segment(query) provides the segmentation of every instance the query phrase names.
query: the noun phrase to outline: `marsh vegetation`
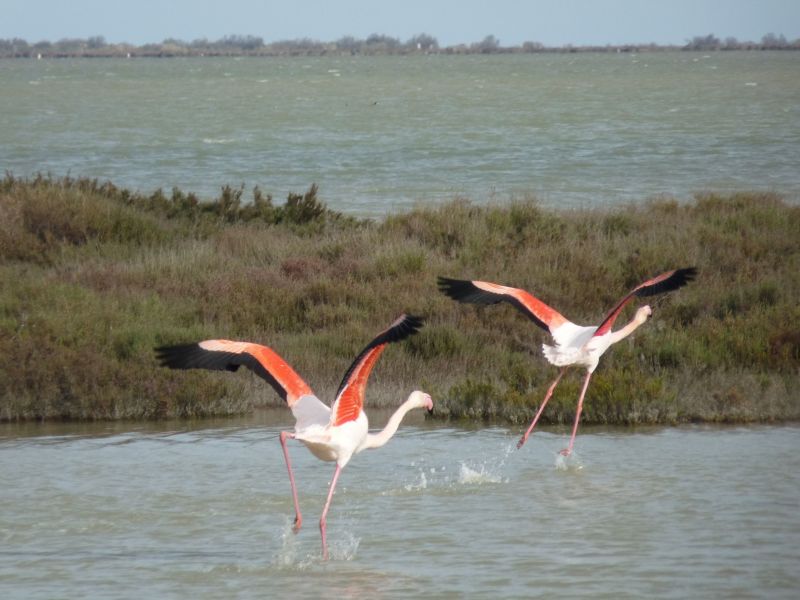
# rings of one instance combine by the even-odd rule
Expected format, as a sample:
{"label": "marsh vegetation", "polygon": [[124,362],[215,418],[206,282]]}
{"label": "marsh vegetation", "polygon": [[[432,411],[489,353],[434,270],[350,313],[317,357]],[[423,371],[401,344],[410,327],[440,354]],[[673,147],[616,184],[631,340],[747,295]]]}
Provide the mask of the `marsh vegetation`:
{"label": "marsh vegetation", "polygon": [[[800,208],[772,193],[700,194],[687,203],[662,197],[622,208],[560,211],[542,208],[533,197],[485,206],[461,199],[371,221],[346,216],[327,209],[315,185],[278,203],[260,190],[224,187],[216,199],[204,201],[180,190],[142,194],[94,180],[45,177],[20,179],[8,174],[0,183],[0,419],[113,419],[236,414],[282,402],[269,387],[249,374],[174,372],[157,367],[154,346],[211,338],[246,339],[271,346],[301,373],[322,399],[330,400],[346,367],[366,341],[404,310],[428,317],[420,334],[386,352],[369,383],[368,402],[371,406],[392,406],[416,387],[432,393],[438,416],[523,423],[531,417],[555,371],[539,353],[545,335],[510,306],[460,306],[436,291],[436,275],[485,279],[528,289],[578,323],[595,323],[627,290],[649,276],[679,266],[697,265],[698,281],[655,302],[652,320],[605,356],[588,393],[583,422],[620,424],[783,420],[800,418],[800,306]],[[574,375],[563,380],[542,418],[549,423],[570,422],[581,378]]]}

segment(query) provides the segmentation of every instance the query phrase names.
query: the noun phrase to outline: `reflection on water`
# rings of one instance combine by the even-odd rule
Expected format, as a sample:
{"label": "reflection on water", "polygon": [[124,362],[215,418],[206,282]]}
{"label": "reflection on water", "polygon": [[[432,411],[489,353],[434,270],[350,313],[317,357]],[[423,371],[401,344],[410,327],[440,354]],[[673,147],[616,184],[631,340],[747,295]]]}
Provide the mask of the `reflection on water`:
{"label": "reflection on water", "polygon": [[357,455],[342,475],[327,523],[332,561],[321,563],[317,522],[334,468],[295,444],[291,448],[305,526],[297,536],[291,532],[292,504],[278,434],[290,421],[284,411],[264,411],[251,419],[165,423],[2,425],[0,433],[0,598],[104,597],[274,597],[287,594],[319,597],[387,598],[413,595],[491,597],[793,597],[799,585],[800,544],[798,430],[797,426],[618,430],[584,428],[577,442],[577,457],[565,462],[558,453],[569,433],[566,429],[538,431],[521,451],[514,450],[519,431],[496,427],[464,429],[427,424],[421,419],[404,428],[385,448]]}

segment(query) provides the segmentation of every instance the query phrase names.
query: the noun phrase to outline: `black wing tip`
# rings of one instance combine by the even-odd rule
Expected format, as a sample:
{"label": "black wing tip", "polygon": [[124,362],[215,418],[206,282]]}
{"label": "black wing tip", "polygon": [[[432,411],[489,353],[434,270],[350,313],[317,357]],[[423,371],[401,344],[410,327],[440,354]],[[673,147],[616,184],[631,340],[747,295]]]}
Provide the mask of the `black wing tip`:
{"label": "black wing tip", "polygon": [[450,278],[442,276],[438,276],[437,281],[437,285],[440,291],[454,299],[458,299],[462,292],[475,288],[470,281]]}
{"label": "black wing tip", "polygon": [[675,269],[669,277],[652,285],[644,287],[633,293],[641,297],[653,296],[659,294],[676,290],[684,286],[696,278],[698,270],[695,266]]}
{"label": "black wing tip", "polygon": [[367,345],[355,359],[345,373],[335,397],[338,399],[347,384],[354,370],[359,363],[369,351],[376,347],[401,341],[417,333],[424,324],[425,318],[423,317],[406,313],[402,313],[388,328],[379,334]]}
{"label": "black wing tip", "polygon": [[439,276],[437,282],[438,287],[441,292],[452,299],[463,303],[486,304],[492,304],[500,301],[496,296],[480,289],[471,280],[461,280]]}
{"label": "black wing tip", "polygon": [[677,289],[687,284],[695,279],[698,271],[695,266],[676,269],[674,273],[664,282],[668,286],[666,291]]}
{"label": "black wing tip", "polygon": [[235,356],[224,352],[210,352],[202,348],[198,342],[161,346],[154,348],[156,357],[161,366],[173,369],[183,370],[194,369],[238,371],[240,364],[229,360]]}
{"label": "black wing tip", "polygon": [[437,278],[437,284],[440,289],[446,288],[454,284],[464,283],[467,281],[447,277],[440,275]]}
{"label": "black wing tip", "polygon": [[370,349],[383,344],[399,342],[417,333],[424,324],[425,318],[407,313],[402,313],[390,326],[375,337],[361,353],[365,352]]}
{"label": "black wing tip", "polygon": [[679,276],[683,278],[683,284],[687,283],[695,279],[698,273],[697,267],[693,266],[676,270],[675,276]]}
{"label": "black wing tip", "polygon": [[184,344],[159,346],[154,349],[157,361],[163,366],[173,368],[183,368],[187,358],[199,349],[199,343],[186,343]]}
{"label": "black wing tip", "polygon": [[404,313],[401,317],[403,322],[407,327],[412,328],[415,332],[419,330],[425,323],[425,317],[419,315],[415,315],[407,313]]}
{"label": "black wing tip", "polygon": [[425,321],[424,317],[407,313],[403,313],[398,318],[389,328],[384,334],[386,342],[397,342],[417,333],[424,325]]}

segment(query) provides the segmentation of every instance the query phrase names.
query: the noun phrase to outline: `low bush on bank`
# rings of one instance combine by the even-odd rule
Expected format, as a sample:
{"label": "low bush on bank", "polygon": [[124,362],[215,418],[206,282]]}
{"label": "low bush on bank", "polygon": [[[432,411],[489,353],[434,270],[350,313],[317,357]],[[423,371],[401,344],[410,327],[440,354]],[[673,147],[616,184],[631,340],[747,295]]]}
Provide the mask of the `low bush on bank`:
{"label": "low bush on bank", "polygon": [[[174,372],[158,367],[152,351],[155,345],[211,338],[246,339],[270,345],[295,367],[324,400],[330,400],[345,369],[362,346],[402,311],[426,315],[427,324],[418,335],[385,351],[367,391],[370,406],[393,406],[415,387],[432,392],[439,416],[523,423],[530,419],[555,373],[539,351],[547,335],[508,305],[481,307],[457,305],[436,290],[436,275],[488,280],[525,288],[578,323],[596,323],[625,292],[649,276],[680,266],[698,266],[699,279],[680,291],[653,299],[654,315],[650,322],[605,355],[590,387],[584,414],[586,422],[627,424],[796,419],[800,416],[800,395],[796,394],[800,353],[800,208],[771,193],[701,194],[686,204],[665,198],[613,209],[564,211],[544,209],[532,198],[485,206],[462,200],[393,215],[379,222],[351,218],[327,209],[315,185],[279,204],[255,187],[247,199],[244,188],[223,187],[217,199],[203,201],[179,190],[141,194],[95,180],[45,177],[19,179],[7,174],[0,187],[0,419],[109,419],[234,414],[281,402],[271,389],[249,374]],[[572,420],[580,382],[577,371],[563,380],[542,418],[559,424]]]}

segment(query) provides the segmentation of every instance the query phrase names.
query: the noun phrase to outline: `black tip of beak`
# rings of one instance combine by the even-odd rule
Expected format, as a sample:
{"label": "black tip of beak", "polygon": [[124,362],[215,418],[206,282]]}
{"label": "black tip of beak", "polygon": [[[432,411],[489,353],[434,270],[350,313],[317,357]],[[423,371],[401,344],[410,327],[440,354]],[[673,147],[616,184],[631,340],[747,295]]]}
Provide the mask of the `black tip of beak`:
{"label": "black tip of beak", "polygon": [[433,408],[427,410],[427,414],[432,416],[434,412]]}

